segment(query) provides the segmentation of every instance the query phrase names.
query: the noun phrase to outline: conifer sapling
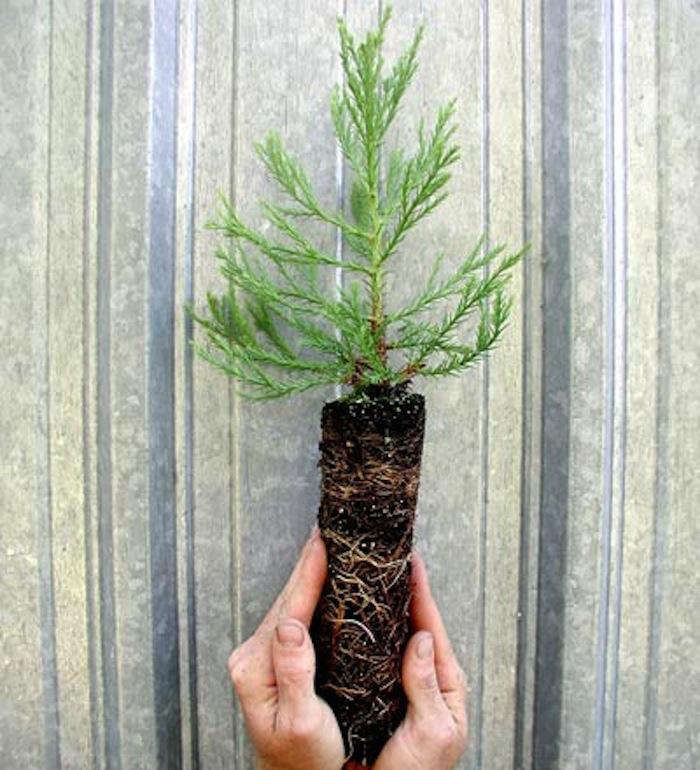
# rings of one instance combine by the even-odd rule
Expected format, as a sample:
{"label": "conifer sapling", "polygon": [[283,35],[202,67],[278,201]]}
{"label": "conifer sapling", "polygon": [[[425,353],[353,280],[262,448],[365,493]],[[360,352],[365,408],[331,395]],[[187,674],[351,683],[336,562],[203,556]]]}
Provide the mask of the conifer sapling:
{"label": "conifer sapling", "polygon": [[[400,680],[402,654],[409,635],[410,560],[425,422],[424,397],[409,390],[414,377],[432,378],[462,373],[494,347],[505,329],[512,304],[504,289],[524,250],[510,254],[502,247],[486,249],[482,238],[447,276],[437,257],[426,282],[403,307],[389,311],[386,302],[386,274],[400,259],[405,237],[445,199],[450,170],[460,156],[454,137],[455,101],[442,105],[430,129],[421,122],[414,151],[385,149],[386,136],[416,69],[423,28],[386,73],[381,50],[391,9],[384,10],[377,27],[358,44],[340,19],[338,25],[344,85],[331,92],[331,115],[336,137],[352,179],[349,216],[326,205],[315,193],[309,176],[274,132],[254,147],[268,173],[285,194],[285,204],[261,202],[262,215],[268,224],[263,230],[245,222],[225,197],[218,218],[207,225],[225,238],[216,254],[230,287],[221,296],[208,291],[206,312],[198,313],[191,304],[186,309],[205,334],[208,344],[192,343],[197,354],[236,380],[241,395],[254,399],[279,398],[321,386],[346,385],[347,394],[322,406],[320,529],[328,551],[329,573],[312,629],[318,661],[317,688],[335,710],[350,757],[371,764],[405,714],[406,703]],[[339,229],[345,246],[342,258],[323,250],[307,232],[311,220]],[[342,271],[341,288],[323,276],[326,269]],[[468,344],[458,336],[468,321],[473,323]]]}

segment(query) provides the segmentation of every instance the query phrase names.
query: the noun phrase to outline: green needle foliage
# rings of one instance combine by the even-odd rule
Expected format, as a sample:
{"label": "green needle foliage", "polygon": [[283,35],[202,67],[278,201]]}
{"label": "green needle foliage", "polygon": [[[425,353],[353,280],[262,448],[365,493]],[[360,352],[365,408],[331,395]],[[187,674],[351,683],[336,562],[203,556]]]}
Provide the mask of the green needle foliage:
{"label": "green needle foliage", "polygon": [[[241,383],[243,395],[253,398],[275,398],[330,384],[347,384],[355,397],[371,386],[389,387],[419,376],[434,377],[460,373],[492,349],[503,333],[512,305],[504,290],[512,270],[524,252],[505,254],[503,246],[485,251],[482,239],[451,275],[440,278],[441,257],[436,259],[428,282],[406,305],[394,312],[387,312],[385,301],[386,272],[408,233],[446,199],[451,166],[459,159],[459,147],[453,142],[455,101],[442,105],[431,129],[420,124],[415,152],[410,155],[399,149],[383,153],[386,136],[417,67],[417,54],[424,29],[419,27],[410,46],[384,75],[382,47],[390,14],[388,7],[376,28],[357,44],[342,20],[338,21],[344,88],[335,87],[331,99],[331,114],[337,140],[353,176],[350,198],[351,217],[327,208],[315,193],[309,177],[297,159],[289,153],[274,132],[254,148],[267,171],[285,194],[285,205],[261,202],[262,213],[275,235],[269,236],[247,224],[224,197],[218,219],[206,225],[225,235],[225,244],[216,253],[230,289],[221,296],[207,293],[208,313],[201,315],[189,304],[186,310],[205,332],[209,345],[192,344],[197,354]],[[318,247],[303,231],[308,219],[339,229],[352,256],[340,259]],[[331,282],[323,279],[322,268],[340,268],[343,276],[343,289],[327,289]],[[459,341],[456,335],[463,322],[477,318],[471,345]],[[425,318],[437,303],[450,301],[439,322]],[[387,166],[382,179],[383,156]]]}

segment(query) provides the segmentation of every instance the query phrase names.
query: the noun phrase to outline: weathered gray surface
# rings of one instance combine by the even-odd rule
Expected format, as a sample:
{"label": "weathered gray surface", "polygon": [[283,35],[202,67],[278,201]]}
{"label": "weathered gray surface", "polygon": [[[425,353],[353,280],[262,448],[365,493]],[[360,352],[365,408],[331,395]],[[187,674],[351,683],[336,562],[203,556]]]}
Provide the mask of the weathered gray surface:
{"label": "weathered gray surface", "polygon": [[[182,303],[222,284],[213,255],[216,239],[203,228],[222,189],[254,220],[257,199],[273,193],[252,154],[252,141],[275,128],[307,165],[325,201],[344,205],[348,174],[332,143],[327,91],[341,76],[336,50],[335,15],[359,31],[376,20],[381,0],[347,3],[180,0],[29,3],[13,0],[0,11],[0,190],[2,402],[0,413],[0,766],[10,768],[249,768],[253,761],[224,667],[229,650],[252,632],[284,581],[313,519],[318,499],[317,452],[319,412],[331,389],[263,408],[240,401],[224,378],[191,356]],[[429,411],[417,533],[450,634],[471,682],[471,744],[463,768],[694,768],[700,756],[700,614],[697,558],[700,445],[700,270],[695,252],[699,241],[700,11],[695,3],[592,3],[406,0],[398,7],[388,41],[390,55],[404,47],[417,21],[428,21],[420,69],[393,140],[410,142],[418,117],[457,95],[461,159],[448,201],[406,248],[393,280],[394,302],[411,295],[437,250],[455,262],[483,231],[493,243],[531,241],[533,250],[513,283],[514,317],[504,342],[487,364],[459,379],[424,385]],[[333,251],[337,234],[319,230],[318,237]]]}

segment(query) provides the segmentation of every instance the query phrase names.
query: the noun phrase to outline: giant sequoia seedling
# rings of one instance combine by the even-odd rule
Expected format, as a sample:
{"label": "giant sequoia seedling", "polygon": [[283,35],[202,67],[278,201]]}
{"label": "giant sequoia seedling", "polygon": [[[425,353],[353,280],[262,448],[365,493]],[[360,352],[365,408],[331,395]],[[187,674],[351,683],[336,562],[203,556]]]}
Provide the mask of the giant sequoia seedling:
{"label": "giant sequoia seedling", "polygon": [[[261,203],[266,226],[258,229],[246,222],[226,199],[212,228],[222,233],[225,244],[216,252],[230,289],[219,296],[209,291],[206,311],[187,310],[206,333],[208,344],[193,343],[197,353],[236,380],[243,395],[258,399],[276,398],[327,385],[347,386],[346,395],[323,406],[321,452],[322,489],[319,522],[329,559],[328,577],[312,628],[318,659],[318,689],[335,710],[349,753],[358,760],[371,763],[404,714],[406,705],[400,681],[401,657],[410,631],[408,618],[410,558],[425,422],[424,397],[409,390],[413,377],[433,378],[463,372],[491,349],[504,331],[512,303],[503,290],[521,254],[486,248],[480,240],[447,276],[436,258],[428,279],[403,306],[389,311],[386,302],[386,274],[399,259],[405,237],[445,199],[450,170],[460,155],[454,140],[454,101],[441,106],[431,128],[419,127],[415,149],[385,149],[385,139],[416,68],[422,27],[406,50],[385,74],[381,50],[390,13],[388,9],[362,43],[357,43],[341,20],[338,25],[344,85],[331,93],[331,114],[335,133],[352,178],[348,215],[330,208],[318,197],[306,172],[274,133],[255,146],[261,161],[286,195],[285,203]],[[340,258],[317,245],[306,227],[311,220],[331,225],[342,233],[345,254]],[[324,267],[342,270],[342,286],[323,277]],[[467,320],[474,321],[468,343],[458,334]]]}

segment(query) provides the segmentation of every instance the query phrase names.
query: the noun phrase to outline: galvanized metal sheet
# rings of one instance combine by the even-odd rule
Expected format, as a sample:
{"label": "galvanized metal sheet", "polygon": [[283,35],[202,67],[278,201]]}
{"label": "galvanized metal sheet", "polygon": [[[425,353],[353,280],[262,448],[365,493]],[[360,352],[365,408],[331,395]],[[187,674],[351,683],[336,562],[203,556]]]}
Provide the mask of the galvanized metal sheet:
{"label": "galvanized metal sheet", "polygon": [[[241,401],[226,378],[192,356],[183,302],[224,284],[212,255],[218,239],[204,228],[222,190],[255,222],[258,198],[276,195],[253,154],[252,143],[273,128],[308,168],[327,204],[346,207],[350,175],[332,139],[327,92],[342,77],[337,56],[336,15],[359,32],[375,23],[383,3],[217,3],[204,0],[75,3],[59,0],[49,4],[9,3],[0,17],[3,104],[10,107],[0,128],[2,261],[2,399],[0,666],[0,764],[9,767],[252,767],[253,758],[224,664],[231,649],[252,633],[295,562],[318,505],[318,424],[321,403],[337,393],[332,388],[264,406]],[[411,144],[416,121],[455,95],[462,157],[452,179],[452,195],[421,232],[408,238],[390,282],[393,304],[412,296],[440,248],[449,269],[483,231],[491,242],[533,243],[513,282],[514,315],[501,347],[484,366],[442,383],[414,383],[428,398],[428,420],[416,534],[456,652],[470,679],[471,743],[460,767],[693,767],[700,751],[696,502],[699,420],[697,320],[699,211],[692,194],[698,188],[698,12],[689,3],[649,8],[645,3],[416,2],[396,6],[387,42],[388,58],[404,48],[421,19],[427,23],[420,67],[391,141]],[[331,228],[313,233],[333,253],[343,254],[343,242]],[[329,268],[331,292],[340,278]]]}

